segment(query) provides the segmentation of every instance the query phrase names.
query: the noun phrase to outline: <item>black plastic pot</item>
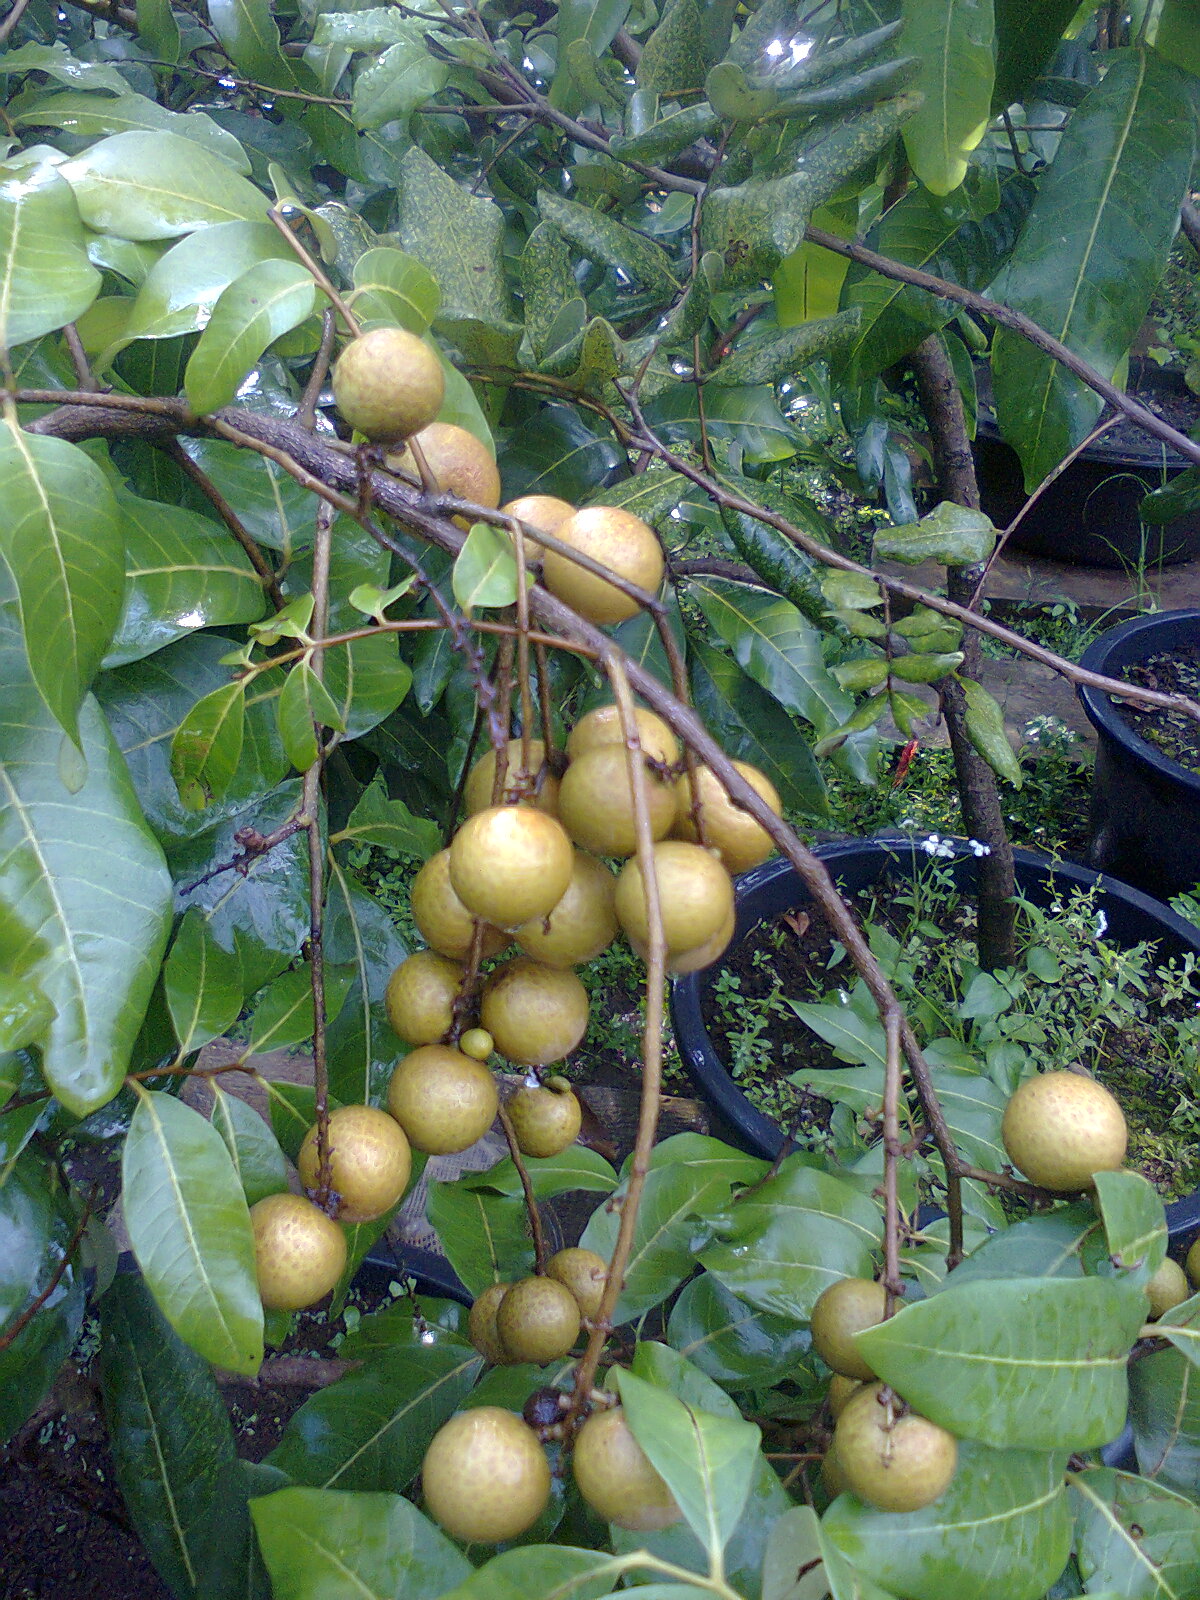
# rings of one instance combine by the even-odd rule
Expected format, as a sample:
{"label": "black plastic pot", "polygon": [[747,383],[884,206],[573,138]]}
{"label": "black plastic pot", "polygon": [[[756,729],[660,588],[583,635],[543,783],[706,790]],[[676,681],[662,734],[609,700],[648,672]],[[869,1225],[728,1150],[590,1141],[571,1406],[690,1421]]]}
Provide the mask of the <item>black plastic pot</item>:
{"label": "black plastic pot", "polygon": [[[1090,864],[1162,897],[1193,887],[1200,879],[1200,776],[1168,758],[1137,734],[1107,695],[1086,686],[1078,691],[1086,714],[1098,731],[1098,746],[1092,794]],[[1082,659],[1085,668],[1119,679],[1126,668],[1157,654],[1200,642],[1200,610],[1185,610],[1137,618],[1105,632],[1089,648]]]}
{"label": "black plastic pot", "polygon": [[[1012,537],[1011,545],[1036,555],[1071,564],[1123,568],[1176,563],[1200,555],[1200,511],[1162,526],[1140,523],[1139,508],[1147,490],[1166,485],[1188,466],[1184,459],[1148,434],[1126,435],[1116,445],[1105,435],[1084,451],[1041,496]],[[1019,457],[1002,438],[992,414],[981,405],[974,449],[982,508],[1001,529],[1010,523],[1027,498]],[[1148,367],[1137,382],[1139,395],[1190,396],[1181,375]]]}
{"label": "black plastic pot", "polygon": [[[703,1021],[702,1004],[723,965],[720,961],[708,969],[672,980],[671,1007],[676,1042],[684,1065],[712,1112],[713,1132],[750,1153],[773,1160],[783,1147],[784,1133],[776,1123],[755,1108],[733,1080],[717,1053]],[[1200,952],[1200,930],[1148,896],[1108,877],[1102,880],[1097,905],[1107,918],[1107,935],[1122,945],[1155,940],[1162,958]],[[794,868],[783,858],[774,858],[739,878],[737,885],[737,921],[732,949],[760,923],[807,904],[810,897]],[[853,894],[876,882],[888,869],[908,874],[927,859],[909,839],[852,840],[819,848],[818,852],[843,890]],[[1076,886],[1090,890],[1098,881],[1096,872],[1071,864],[1053,864],[1044,856],[1018,849],[1014,853],[1018,888],[1033,903],[1047,906],[1061,890]],[[965,892],[974,892],[979,864],[972,853],[942,861]],[[1200,1224],[1200,1196],[1185,1203],[1194,1206],[1196,1224]]]}

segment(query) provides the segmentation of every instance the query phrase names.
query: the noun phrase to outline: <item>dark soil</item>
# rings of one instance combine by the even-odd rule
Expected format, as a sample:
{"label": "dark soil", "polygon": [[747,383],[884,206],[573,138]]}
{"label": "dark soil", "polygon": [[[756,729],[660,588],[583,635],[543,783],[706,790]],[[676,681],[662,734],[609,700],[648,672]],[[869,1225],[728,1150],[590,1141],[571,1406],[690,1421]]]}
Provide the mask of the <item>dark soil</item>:
{"label": "dark soil", "polygon": [[[1150,707],[1141,707],[1122,701],[1115,708],[1139,737],[1151,744],[1164,755],[1192,772],[1200,773],[1200,725],[1180,712]],[[1125,680],[1145,688],[1196,698],[1200,696],[1200,644],[1153,655],[1144,662],[1125,669]]]}
{"label": "dark soil", "polygon": [[[1153,413],[1179,431],[1188,435],[1200,417],[1200,399],[1189,391],[1180,393],[1163,389],[1146,387],[1136,389],[1136,399]],[[1140,426],[1130,420],[1122,420],[1106,432],[1098,442],[1098,449],[1125,452],[1138,457],[1144,456],[1149,448],[1157,449],[1159,441],[1150,438]],[[1106,410],[1102,415],[1105,419],[1112,413]]]}

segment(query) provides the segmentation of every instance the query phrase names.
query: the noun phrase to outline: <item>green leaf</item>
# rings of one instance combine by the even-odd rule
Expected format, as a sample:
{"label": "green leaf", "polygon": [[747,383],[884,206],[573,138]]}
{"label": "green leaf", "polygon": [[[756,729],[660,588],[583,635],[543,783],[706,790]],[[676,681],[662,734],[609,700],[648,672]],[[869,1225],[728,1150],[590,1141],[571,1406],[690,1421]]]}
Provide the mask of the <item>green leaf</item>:
{"label": "green leaf", "polygon": [[5,51],[2,68],[7,75],[33,71],[43,73],[55,80],[73,87],[103,90],[118,95],[126,92],[129,86],[113,64],[97,61],[84,61],[73,55],[63,43],[44,44],[29,42],[14,50]]}
{"label": "green leaf", "polygon": [[484,1368],[483,1359],[471,1348],[439,1344],[395,1349],[315,1394],[293,1416],[268,1461],[288,1473],[294,1482],[325,1488],[403,1492],[417,1474],[429,1438],[458,1408]]}
{"label": "green leaf", "polygon": [[280,734],[284,749],[293,767],[303,772],[317,761],[319,751],[316,726],[343,731],[347,728],[343,711],[317,676],[309,660],[303,658],[294,664],[285,677],[277,706]]}
{"label": "green leaf", "polygon": [[[288,1048],[307,1042],[312,1037],[314,1024],[311,967],[305,963],[284,973],[272,982],[256,1006],[251,1022],[246,1054]],[[325,997],[327,1021],[335,1021],[352,981],[350,973],[330,966],[325,969]]]}
{"label": "green leaf", "polygon": [[1024,780],[1022,770],[1007,736],[1002,709],[991,694],[972,678],[959,678],[958,682],[962,690],[966,707],[966,725],[969,738],[975,749],[1001,777],[1012,783],[1015,788],[1021,788]]}
{"label": "green leaf", "polygon": [[198,1113],[166,1093],[140,1092],[125,1144],[122,1163],[123,1209],[131,1244],[151,1293],[180,1337],[205,1359],[235,1372],[254,1374],[262,1362],[263,1313],[256,1280],[253,1240],[246,1203],[228,1152],[218,1132]]}
{"label": "green leaf", "polygon": [[707,63],[703,51],[703,12],[696,0],[672,0],[662,10],[660,22],[644,43],[636,74],[638,90],[648,90],[665,97],[694,91],[703,80]]}
{"label": "green leaf", "polygon": [[485,322],[505,322],[510,312],[502,265],[503,215],[498,206],[484,197],[471,195],[414,144],[400,158],[396,236],[403,249],[428,269],[438,284],[442,299],[441,316],[477,318]]}
{"label": "green leaf", "polygon": [[993,0],[902,0],[901,9],[905,24],[904,47],[917,56],[921,63],[916,86],[924,100],[902,130],[907,154],[916,176],[933,194],[946,195],[963,183],[971,154],[982,140],[990,120],[995,67]]}
{"label": "green leaf", "polygon": [[1127,1401],[1125,1363],[1145,1313],[1145,1297],[1136,1285],[1115,1279],[1086,1278],[1077,1280],[1011,1279],[956,1289],[952,1283],[933,1299],[906,1307],[886,1323],[855,1337],[865,1359],[920,1412],[958,1435],[1003,1448],[1018,1445],[1042,1450],[1083,1449],[1105,1443],[1121,1432]]}
{"label": "green leaf", "polygon": [[149,53],[172,64],[178,61],[180,49],[180,30],[170,6],[169,0],[135,0],[135,6],[138,36],[145,44]]}
{"label": "green leaf", "polygon": [[860,333],[861,313],[856,306],[828,317],[804,322],[783,333],[739,341],[736,349],[722,360],[708,376],[708,383],[717,387],[780,382],[784,378],[791,378],[814,360],[833,361],[844,360]]}
{"label": "green leaf", "polygon": [[609,1552],[573,1548],[562,1545],[531,1545],[506,1551],[488,1561],[457,1587],[443,1595],[439,1600],[568,1600],[602,1600],[611,1593],[611,1585],[623,1570]]}
{"label": "green leaf", "polygon": [[215,521],[190,510],[122,494],[116,500],[125,541],[126,582],[123,611],[102,663],[107,669],[140,659],[201,628],[256,621],[267,607],[261,581],[243,551]]}
{"label": "green leaf", "polygon": [[843,1276],[871,1276],[874,1256],[879,1244],[880,1218],[874,1202],[844,1180],[789,1157],[779,1172],[716,1219],[717,1240],[700,1254],[701,1264],[729,1291],[759,1309],[798,1321],[806,1321],[821,1291]]}
{"label": "green leaf", "polygon": [[408,1501],[396,1495],[290,1487],[252,1500],[251,1513],[276,1600],[344,1600],[350,1593],[362,1600],[434,1600],[471,1575],[471,1565],[456,1547]]}
{"label": "green leaf", "polygon": [[719,116],[705,100],[686,106],[674,108],[640,132],[614,136],[609,142],[613,154],[641,162],[660,165],[698,140],[711,134],[719,123]]}
{"label": "green leaf", "polygon": [[1039,7],[1029,7],[1021,0],[994,0],[997,53],[993,106],[997,113],[1022,98],[1052,57],[1065,31],[1079,9],[1077,0],[1045,0]]}
{"label": "green leaf", "polygon": [[425,335],[439,310],[440,294],[437,281],[424,265],[414,257],[388,246],[366,250],[356,261],[353,270],[354,293],[349,300],[364,330],[379,325],[398,325],[418,335]]}
{"label": "green leaf", "polygon": [[[765,1169],[765,1164],[741,1155],[715,1140],[688,1134],[675,1136],[656,1146],[639,1207],[632,1250],[614,1320],[628,1321],[661,1302],[695,1269],[698,1246],[711,1236],[711,1223],[700,1220],[706,1210],[724,1206],[734,1184],[753,1182]],[[620,1222],[619,1211],[601,1207],[593,1213],[579,1243],[610,1260]]]}
{"label": "green leaf", "polygon": [[207,1363],[176,1336],[138,1276],[118,1275],[100,1302],[101,1336],[100,1365],[105,1418],[123,1500],[144,1548],[173,1594],[201,1599],[244,1591],[252,1544],[250,1522],[227,1410]]}
{"label": "green leaf", "polygon": [[685,1286],[672,1307],[668,1328],[669,1341],[682,1356],[718,1382],[740,1388],[764,1386],[792,1376],[811,1343],[807,1329],[793,1319],[775,1316],[753,1307],[727,1290],[714,1275],[704,1271]]}
{"label": "green leaf", "polygon": [[389,798],[383,774],[379,771],[362,794],[347,824],[330,842],[352,841],[380,845],[400,853],[425,860],[440,848],[440,829],[431,819],[414,817],[402,800]]}
{"label": "green leaf", "polygon": [[693,1532],[714,1561],[718,1560],[736,1527],[747,1499],[758,1459],[760,1437],[758,1427],[738,1417],[712,1415],[689,1405],[624,1369],[620,1376],[621,1400],[631,1431],[656,1470],[664,1478]]}
{"label": "green leaf", "polygon": [[359,130],[377,129],[392,121],[406,122],[412,112],[444,87],[450,75],[450,64],[431,55],[419,33],[414,28],[362,70],[355,79],[352,112],[355,125]]}
{"label": "green leaf", "polygon": [[468,612],[477,607],[494,608],[512,605],[516,601],[518,589],[518,570],[509,535],[505,530],[483,523],[475,523],[455,561],[452,574],[452,590],[459,605]]}
{"label": "green leaf", "polygon": [[75,320],[92,304],[102,284],[100,275],[88,259],[83,227],[72,191],[54,167],[46,166],[31,172],[0,168],[0,344],[10,347],[22,344]]}
{"label": "green leaf", "polygon": [[[573,1144],[554,1157],[543,1158],[525,1157],[525,1164],[535,1199],[549,1199],[565,1191],[611,1193],[617,1186],[617,1177],[608,1161],[596,1151],[579,1144]],[[523,1195],[521,1179],[513,1162],[506,1158],[484,1172],[464,1179],[468,1185],[514,1196]]]}
{"label": "green leaf", "polygon": [[66,92],[35,100],[13,120],[15,126],[56,127],[86,140],[128,131],[165,131],[200,144],[244,176],[249,174],[252,167],[238,139],[203,112],[191,110],[185,113],[171,111],[143,95],[125,92],[119,95]]}
{"label": "green leaf", "polygon": [[1197,40],[1197,20],[1195,0],[1165,0],[1159,15],[1155,44],[1158,53],[1167,60],[1195,75],[1200,73],[1200,47]]}
{"label": "green leaf", "polygon": [[312,314],[317,304],[317,288],[307,268],[297,261],[269,260],[257,264],[223,290],[187,366],[185,383],[189,405],[200,416],[232,403],[247,375],[272,343]]}
{"label": "green leaf", "polygon": [[543,189],[538,192],[539,214],[554,226],[578,253],[625,274],[648,290],[673,298],[680,289],[670,258],[661,245],[601,212]]}
{"label": "green leaf", "polygon": [[846,1494],[838,1498],[821,1521],[824,1539],[849,1559],[857,1570],[894,1593],[926,1600],[963,1600],[964,1595],[994,1593],[997,1574],[1003,1574],[1003,1600],[1038,1600],[1061,1574],[1071,1548],[1071,1518],[1063,1480],[1064,1454],[1023,1450],[997,1451],[965,1440],[960,1447],[957,1472],[948,1489],[930,1507],[911,1513],[878,1512]]}
{"label": "green leaf", "polygon": [[1104,1223],[1108,1252],[1115,1267],[1126,1272],[1139,1268],[1138,1282],[1145,1283],[1165,1259],[1167,1244],[1167,1224],[1163,1203],[1153,1185],[1139,1173],[1131,1171],[1114,1171],[1097,1174],[1095,1180],[1096,1203]]}
{"label": "green leaf", "polygon": [[585,43],[592,55],[601,58],[630,11],[630,0],[561,0],[557,7],[557,60],[559,64],[551,86],[551,103],[563,111],[574,112],[579,109],[578,89],[566,65],[571,47],[578,41]]}
{"label": "green leaf", "polygon": [[244,1000],[239,958],[217,944],[205,919],[194,908],[184,915],[163,970],[164,994],[182,1054],[186,1054],[223,1035],[238,1017]]}
{"label": "green leaf", "polygon": [[1196,1600],[1200,1595],[1200,1507],[1145,1478],[1100,1467],[1077,1474],[1071,1479],[1071,1498],[1075,1508],[1077,1552],[1081,1575],[1090,1592],[1109,1589],[1132,1600]]}
{"label": "green leaf", "polygon": [[126,132],[103,139],[58,169],[72,186],[83,221],[95,230],[134,240],[170,238],[216,223],[261,219],[267,208],[267,198],[223,160],[195,142],[169,132]]}
{"label": "green leaf", "polygon": [[233,1162],[248,1206],[269,1195],[288,1190],[288,1173],[284,1155],[269,1125],[259,1113],[245,1101],[223,1089],[215,1077],[211,1082],[214,1098],[212,1122],[222,1138]]}
{"label": "green leaf", "polygon": [[188,809],[202,810],[212,802],[223,798],[238,767],[243,747],[246,695],[244,681],[234,680],[211,692],[193,706],[175,731],[171,746],[170,765],[181,801]]}
{"label": "green leaf", "polygon": [[692,690],[699,713],[728,754],[758,766],[774,783],[786,809],[796,809],[811,815],[822,815],[827,807],[824,783],[808,746],[798,734],[787,714],[729,657],[694,638],[690,641],[689,660]]}
{"label": "green leaf", "polygon": [[62,729],[78,744],[80,705],[119,617],[124,571],[122,537],[117,505],[106,477],[83,450],[63,440],[29,434],[7,418],[0,428],[0,489],[6,510],[0,526],[0,555],[7,563],[17,592],[29,666],[38,688]]}
{"label": "green leaf", "polygon": [[454,1271],[474,1297],[494,1282],[509,1281],[532,1272],[533,1248],[528,1232],[528,1219],[523,1198],[515,1195],[499,1195],[458,1182],[430,1180],[427,1216]]}
{"label": "green leaf", "polygon": [[383,1094],[395,1062],[396,1043],[385,1013],[386,982],[409,951],[391,916],[380,903],[344,871],[335,854],[331,856],[326,916],[325,943],[327,959],[356,976],[337,1020],[327,1031],[327,1052],[331,1091],[345,1103],[365,1103]]}
{"label": "green leaf", "polygon": [[917,522],[878,530],[875,536],[875,555],[915,566],[926,560],[933,560],[948,566],[970,566],[986,561],[996,541],[996,529],[985,513],[942,500],[936,507]]}
{"label": "green leaf", "polygon": [[[1186,80],[1178,71],[1143,50],[1121,54],[1070,119],[1017,246],[995,291],[1109,378],[1131,344],[1166,264],[1193,161],[1194,123]],[[1103,405],[1099,395],[1017,334],[1000,329],[993,348],[992,375],[998,419],[1007,440],[1018,450],[1030,490],[1091,430]]]}
{"label": "green leaf", "polygon": [[[238,221],[202,228],[168,249],[149,270],[137,293],[122,340],[171,338],[204,328],[222,292],[250,269],[268,260],[295,262],[295,256],[277,230],[268,223]],[[192,453],[202,464],[206,455],[243,462],[246,454],[233,446],[205,440],[189,446]],[[244,476],[266,472],[275,465],[256,455],[241,468]],[[235,495],[229,498],[241,508],[243,500]]]}
{"label": "green leaf", "polygon": [[1139,1468],[1164,1485],[1190,1496],[1200,1480],[1200,1383],[1195,1365],[1178,1349],[1166,1349],[1148,1355],[1129,1366],[1130,1414]]}

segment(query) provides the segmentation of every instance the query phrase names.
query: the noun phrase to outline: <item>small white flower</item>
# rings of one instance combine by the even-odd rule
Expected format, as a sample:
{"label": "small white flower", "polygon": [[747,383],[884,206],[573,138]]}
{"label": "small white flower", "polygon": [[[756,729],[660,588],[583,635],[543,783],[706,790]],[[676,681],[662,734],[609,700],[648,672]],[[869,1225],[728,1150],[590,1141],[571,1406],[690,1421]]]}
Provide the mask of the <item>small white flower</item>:
{"label": "small white flower", "polygon": [[980,858],[987,856],[991,854],[991,847],[986,844],[972,838],[968,840],[968,844],[975,857]]}
{"label": "small white flower", "polygon": [[432,1328],[426,1327],[421,1332],[419,1337],[422,1345],[433,1345],[436,1341],[436,1334]]}
{"label": "small white flower", "polygon": [[1103,937],[1108,927],[1108,921],[1105,912],[1101,911],[1097,914],[1095,926],[1095,937],[1098,939]]}
{"label": "small white flower", "polygon": [[939,855],[941,843],[939,835],[935,833],[929,835],[925,840],[920,841],[919,848],[931,857]]}

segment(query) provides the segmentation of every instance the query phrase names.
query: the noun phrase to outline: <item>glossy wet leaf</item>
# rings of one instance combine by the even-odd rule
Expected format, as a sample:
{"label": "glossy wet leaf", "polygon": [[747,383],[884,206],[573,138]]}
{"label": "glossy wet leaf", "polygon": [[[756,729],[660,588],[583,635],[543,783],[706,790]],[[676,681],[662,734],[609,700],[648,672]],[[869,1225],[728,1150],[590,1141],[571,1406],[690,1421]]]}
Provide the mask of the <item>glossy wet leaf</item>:
{"label": "glossy wet leaf", "polygon": [[992,0],[901,0],[905,26],[903,45],[922,62],[916,84],[924,100],[904,126],[903,135],[909,161],[920,182],[935,194],[944,195],[957,188],[965,176],[970,156],[983,138],[990,118],[994,72],[994,24]]}
{"label": "glossy wet leaf", "polygon": [[402,249],[422,263],[436,280],[441,294],[441,314],[503,323],[510,309],[504,282],[501,253],[504,219],[500,208],[483,196],[471,195],[430,159],[419,146],[413,145],[401,157],[395,236]]}
{"label": "glossy wet leaf", "polygon": [[960,1437],[973,1438],[1000,1448],[1083,1449],[1106,1443],[1121,1431],[1128,1401],[1126,1360],[1145,1313],[1145,1297],[1136,1285],[1116,1279],[1043,1279],[974,1283],[956,1290],[952,1282],[933,1299],[905,1307],[886,1323],[855,1336],[862,1353],[884,1381],[893,1383],[914,1407]]}
{"label": "glossy wet leaf", "polygon": [[388,247],[377,247],[363,252],[353,267],[354,292],[351,303],[363,329],[385,324],[398,325],[416,334],[426,333],[439,307],[440,293],[436,279],[422,263],[404,252]]}
{"label": "glossy wet leaf", "polygon": [[889,1592],[915,1600],[963,1600],[963,1595],[990,1593],[998,1574],[1003,1574],[1005,1600],[1039,1600],[1063,1571],[1071,1547],[1071,1516],[1063,1478],[1065,1453],[991,1449],[966,1440],[960,1445],[958,1469],[945,1494],[924,1510],[910,1513],[879,1512],[844,1493],[822,1518],[823,1536],[859,1570]]}
{"label": "glossy wet leaf", "polygon": [[299,771],[304,771],[315,763],[319,754],[317,727],[344,732],[346,725],[342,709],[316,674],[309,660],[303,657],[287,672],[277,704],[281,742],[291,764]]}
{"label": "glossy wet leaf", "polygon": [[[576,1142],[556,1156],[544,1158],[526,1157],[525,1164],[532,1189],[537,1199],[548,1198],[568,1190],[596,1193],[611,1193],[617,1186],[617,1177],[609,1163],[597,1152]],[[512,1161],[507,1157],[485,1172],[465,1180],[469,1185],[511,1195],[523,1194],[520,1175]]]}
{"label": "glossy wet leaf", "polygon": [[439,1600],[554,1600],[557,1596],[569,1594],[572,1600],[603,1600],[620,1570],[609,1553],[560,1545],[531,1545],[506,1551],[494,1556]]}
{"label": "glossy wet leaf", "polygon": [[291,1487],[255,1499],[250,1507],[276,1600],[341,1600],[351,1593],[360,1600],[434,1600],[471,1574],[472,1568],[459,1549],[409,1502],[398,1495]]}
{"label": "glossy wet leaf", "polygon": [[1089,1592],[1110,1589],[1133,1600],[1196,1600],[1200,1593],[1200,1508],[1192,1501],[1133,1474],[1101,1468],[1078,1473],[1071,1482],[1071,1497],[1075,1512],[1079,1569]]}
{"label": "glossy wet leaf", "polygon": [[213,1097],[212,1122],[224,1141],[234,1165],[248,1206],[252,1207],[262,1198],[288,1189],[288,1169],[283,1153],[268,1123],[254,1107],[222,1087],[219,1079],[212,1079]]}
{"label": "glossy wet leaf", "polygon": [[[255,266],[268,260],[295,262],[295,257],[278,231],[266,222],[232,221],[201,229],[169,248],[150,269],[137,292],[122,338],[169,338],[204,328],[224,289]],[[190,446],[200,460],[208,453],[245,458],[235,448],[213,440]],[[266,473],[273,465],[256,456],[245,464],[248,473],[260,462],[259,470]]]}
{"label": "glossy wet leaf", "polygon": [[365,66],[355,80],[352,113],[355,124],[360,130],[377,129],[392,121],[406,121],[416,107],[433,97],[445,84],[450,73],[450,64],[431,55],[417,29],[412,29],[400,40],[382,52],[375,61]]}
{"label": "glossy wet leaf", "polygon": [[452,575],[453,593],[460,606],[468,612],[478,607],[495,608],[511,605],[516,601],[518,589],[518,570],[510,538],[505,530],[477,522],[472,528],[455,562]]}
{"label": "glossy wet leaf", "polygon": [[523,1196],[499,1195],[461,1183],[430,1181],[427,1216],[454,1271],[474,1297],[494,1282],[513,1280],[532,1271],[534,1257]]}
{"label": "glossy wet leaf", "polygon": [[384,1004],[387,980],[409,951],[391,915],[373,896],[344,871],[336,858],[331,860],[326,912],[325,942],[327,958],[355,976],[341,1010],[326,1039],[331,1091],[344,1101],[364,1103],[382,1093],[393,1069],[397,1047]]}
{"label": "glossy wet leaf", "polygon": [[30,671],[45,702],[68,735],[77,741],[79,709],[119,617],[124,579],[123,539],[117,504],[107,478],[82,449],[64,440],[28,434],[10,419],[0,425],[0,490],[6,510],[0,526],[0,551],[15,584]]}
{"label": "glossy wet leaf", "polygon": [[163,970],[164,994],[182,1054],[197,1049],[223,1034],[235,1022],[241,1010],[243,998],[241,967],[236,954],[225,950],[216,942],[205,919],[194,909],[187,912],[181,922]]}
{"label": "glossy wet leaf", "polygon": [[1129,1376],[1130,1399],[1129,1418],[1133,1428],[1135,1449],[1139,1470],[1169,1488],[1193,1497],[1200,1482],[1200,1371],[1180,1350],[1167,1348],[1145,1356],[1131,1365]]}
{"label": "glossy wet leaf", "polygon": [[134,240],[170,238],[213,224],[264,218],[267,197],[207,148],[170,132],[119,132],[100,141],[58,169],[72,186],[84,222],[99,231]]}
{"label": "glossy wet leaf", "polygon": [[432,1433],[457,1409],[484,1367],[483,1359],[471,1348],[435,1345],[402,1349],[380,1356],[310,1397],[293,1416],[268,1461],[288,1473],[293,1481],[324,1489],[404,1491],[415,1477]]}
{"label": "glossy wet leaf", "polygon": [[126,92],[118,95],[94,93],[63,92],[44,97],[13,119],[15,125],[59,128],[78,137],[92,139],[128,131],[168,132],[202,145],[207,151],[220,157],[237,172],[247,176],[252,168],[238,140],[209,116],[193,109],[185,113],[170,111],[144,95]]}
{"label": "glossy wet leaf", "polygon": [[[304,1043],[313,1036],[312,970],[306,962],[282,974],[268,987],[255,1008],[251,1021],[247,1053],[253,1053],[288,1048]],[[335,1022],[348,990],[352,976],[343,969],[328,966],[325,970],[325,1006],[328,1022]]]}
{"label": "glossy wet leaf", "polygon": [[727,1290],[713,1274],[704,1272],[685,1285],[670,1312],[668,1339],[681,1355],[719,1382],[747,1388],[779,1381],[792,1374],[812,1343],[807,1329],[798,1321],[759,1310]]}
{"label": "glossy wet leaf", "polygon": [[188,402],[197,415],[206,414],[232,402],[248,374],[271,344],[309,317],[317,306],[318,290],[308,270],[299,261],[269,260],[256,264],[222,291],[187,366],[185,384]]}
{"label": "glossy wet leaf", "polygon": [[262,1361],[263,1315],[254,1265],[254,1248],[247,1207],[230,1156],[218,1132],[197,1112],[166,1093],[142,1091],[132,1119],[122,1158],[123,1212],[134,1254],[155,1300],[180,1337],[205,1359],[235,1372],[254,1374]]}
{"label": "glossy wet leaf", "polygon": [[1157,1269],[1165,1258],[1167,1246],[1167,1223],[1162,1199],[1149,1181],[1139,1173],[1131,1171],[1100,1172],[1095,1175],[1096,1203],[1104,1223],[1107,1247],[1114,1266],[1124,1271],[1139,1270],[1138,1281],[1144,1283]]}
{"label": "glossy wet leaf", "polygon": [[171,745],[170,767],[181,801],[189,810],[202,810],[213,801],[223,799],[239,766],[244,738],[246,687],[241,680],[235,679],[212,691],[191,708],[175,730]]}
{"label": "glossy wet leaf", "polygon": [[100,1368],[105,1419],[123,1499],[141,1543],[173,1594],[204,1599],[244,1592],[253,1538],[228,1415],[209,1365],[176,1335],[137,1275],[119,1275],[100,1302]]}
{"label": "glossy wet leaf", "polygon": [[28,342],[81,316],[95,298],[101,285],[100,275],[88,259],[84,231],[73,192],[53,168],[47,166],[31,174],[0,167],[0,343],[10,347]]}

